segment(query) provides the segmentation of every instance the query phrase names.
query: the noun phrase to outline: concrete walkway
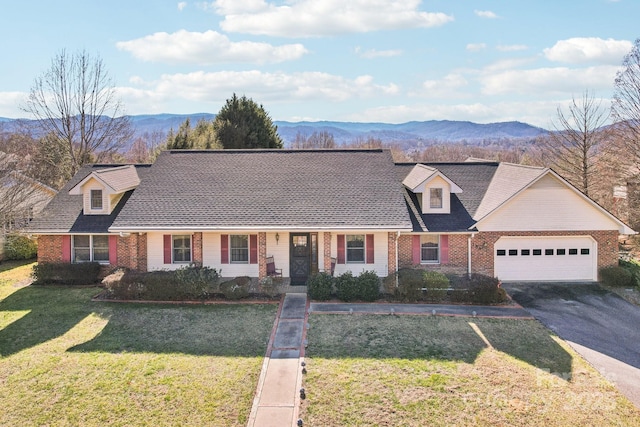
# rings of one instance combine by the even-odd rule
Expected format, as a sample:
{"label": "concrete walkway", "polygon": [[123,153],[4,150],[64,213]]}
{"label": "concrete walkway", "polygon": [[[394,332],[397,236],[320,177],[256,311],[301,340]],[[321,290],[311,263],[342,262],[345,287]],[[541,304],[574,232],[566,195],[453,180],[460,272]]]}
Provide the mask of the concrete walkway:
{"label": "concrete walkway", "polygon": [[275,331],[272,335],[268,346],[251,412],[248,423],[248,427],[282,427],[297,426],[298,413],[300,402],[300,391],[302,380],[301,364],[304,356],[305,327],[307,320],[307,299],[305,293],[287,293],[284,298],[279,308],[274,327]]}

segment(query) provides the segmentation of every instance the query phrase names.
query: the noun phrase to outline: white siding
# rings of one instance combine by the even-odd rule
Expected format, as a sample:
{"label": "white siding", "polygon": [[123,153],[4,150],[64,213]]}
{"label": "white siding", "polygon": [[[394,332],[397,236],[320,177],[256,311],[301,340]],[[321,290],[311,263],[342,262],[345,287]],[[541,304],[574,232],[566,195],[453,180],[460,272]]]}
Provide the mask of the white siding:
{"label": "white siding", "polygon": [[[234,263],[224,264],[221,263],[221,233],[203,233],[203,265],[218,270],[222,277],[232,277],[243,276],[258,277],[259,273],[259,265],[246,263],[238,264]],[[224,234],[256,234],[258,233],[238,232],[225,232]]]}
{"label": "white siding", "polygon": [[[83,210],[85,215],[102,215],[110,213],[110,200],[106,190],[104,186],[94,179],[91,179],[85,183],[82,190],[83,192]],[[102,203],[103,209],[99,210],[91,209],[91,190],[102,190]]]}
{"label": "white siding", "polygon": [[[423,192],[422,211],[425,214],[446,214],[450,213],[450,196],[451,188],[450,184],[439,176],[437,176],[426,184]],[[430,208],[430,188],[441,188],[443,200],[442,203],[442,208]]]}
{"label": "white siding", "polygon": [[277,242],[275,238],[276,232],[270,232],[266,234],[266,257],[272,256],[274,257],[275,267],[282,270],[283,277],[289,277],[289,232],[278,232],[279,238]]}
{"label": "white siding", "polygon": [[175,270],[188,265],[187,263],[171,264],[164,264],[164,243],[163,239],[164,233],[147,233],[147,267],[149,271],[158,270]]}
{"label": "white siding", "polygon": [[337,264],[333,275],[337,276],[350,270],[354,276],[358,276],[361,272],[374,270],[379,277],[386,277],[388,274],[388,236],[387,232],[378,232],[374,233],[359,231],[344,231],[346,232],[332,233],[331,244],[331,251],[332,257],[337,257],[337,234],[343,234],[347,235],[356,234],[374,234],[374,264],[358,263]]}
{"label": "white siding", "polygon": [[547,175],[503,206],[478,225],[479,231],[511,231],[515,230],[526,231],[567,230],[618,230],[619,226],[598,209],[589,203],[553,176]]}

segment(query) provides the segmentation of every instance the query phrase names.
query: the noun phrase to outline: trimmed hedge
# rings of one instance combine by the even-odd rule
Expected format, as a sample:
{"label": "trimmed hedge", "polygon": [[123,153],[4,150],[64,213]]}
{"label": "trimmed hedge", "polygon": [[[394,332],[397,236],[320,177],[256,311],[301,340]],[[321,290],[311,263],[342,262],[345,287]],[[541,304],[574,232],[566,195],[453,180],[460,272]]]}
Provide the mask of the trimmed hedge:
{"label": "trimmed hedge", "polygon": [[23,235],[17,234],[10,234],[6,236],[4,244],[4,259],[9,260],[28,260],[36,257],[37,253],[37,242]]}
{"label": "trimmed hedge", "polygon": [[455,302],[463,302],[479,304],[498,304],[507,301],[507,295],[504,289],[500,287],[500,282],[497,278],[474,273],[470,277],[466,276],[451,276],[452,285],[456,290],[452,291],[451,299]]}
{"label": "trimmed hedge", "polygon": [[251,282],[251,278],[247,276],[241,276],[235,278],[232,280],[220,284],[220,291],[227,299],[232,300],[237,300],[245,298],[249,296],[249,287]]}
{"label": "trimmed hedge", "polygon": [[619,262],[619,266],[624,268],[629,271],[632,275],[634,280],[635,285],[640,287],[640,265],[637,261],[632,259],[627,261],[620,259]]}
{"label": "trimmed hedge", "polygon": [[600,281],[606,286],[619,287],[631,287],[635,285],[634,274],[626,268],[619,266],[612,266],[600,269],[599,273],[600,277]]}
{"label": "trimmed hedge", "polygon": [[329,274],[325,272],[321,272],[316,274],[309,277],[306,283],[308,296],[313,300],[324,301],[328,300],[331,298],[333,291],[333,277]]}
{"label": "trimmed hedge", "polygon": [[374,301],[379,297],[380,279],[374,271],[365,271],[355,278],[350,271],[337,277],[335,281],[336,294],[337,298],[343,301],[348,302],[359,300],[362,301]]}
{"label": "trimmed hedge", "polygon": [[62,263],[46,263],[34,265],[32,275],[34,279],[34,284],[39,285],[69,285],[73,286],[94,284],[98,282],[101,269],[101,264],[92,262],[90,263],[80,263],[76,264]]}

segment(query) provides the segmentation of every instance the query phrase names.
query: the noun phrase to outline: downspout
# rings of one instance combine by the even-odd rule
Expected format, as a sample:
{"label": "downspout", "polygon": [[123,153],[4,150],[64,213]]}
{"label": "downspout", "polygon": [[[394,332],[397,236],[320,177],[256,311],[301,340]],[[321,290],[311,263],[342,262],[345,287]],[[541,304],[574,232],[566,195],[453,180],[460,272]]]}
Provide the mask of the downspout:
{"label": "downspout", "polygon": [[398,264],[399,260],[399,256],[398,252],[399,248],[399,244],[398,243],[400,235],[400,231],[397,231],[397,234],[395,242],[395,270],[397,270],[393,273],[395,274],[395,283],[397,289],[398,285],[398,274],[396,274],[399,269],[399,265]]}
{"label": "downspout", "polygon": [[471,276],[472,272],[472,263],[471,258],[472,260],[471,251],[472,246],[471,244],[471,240],[475,235],[475,233],[472,233],[468,238],[468,276]]}

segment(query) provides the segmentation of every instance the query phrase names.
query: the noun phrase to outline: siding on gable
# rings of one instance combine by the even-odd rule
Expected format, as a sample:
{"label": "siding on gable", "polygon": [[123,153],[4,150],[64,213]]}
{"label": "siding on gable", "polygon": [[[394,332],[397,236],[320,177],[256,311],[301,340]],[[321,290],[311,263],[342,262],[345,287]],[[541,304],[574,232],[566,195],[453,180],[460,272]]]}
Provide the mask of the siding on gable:
{"label": "siding on gable", "polygon": [[[85,215],[100,215],[109,214],[109,208],[110,200],[105,187],[96,180],[92,178],[85,183],[82,189],[83,193],[83,210]],[[91,190],[102,190],[102,202],[103,208],[100,210],[91,209]]]}
{"label": "siding on gable", "polygon": [[619,225],[603,214],[600,210],[593,206],[553,176],[547,175],[492,214],[478,225],[479,231],[511,231],[515,230],[530,231],[561,230],[619,230]]}
{"label": "siding on gable", "polygon": [[[436,213],[440,214],[445,213],[450,213],[450,197],[451,187],[449,183],[439,176],[437,176],[426,184],[422,196],[422,212],[425,214],[432,214]],[[430,208],[430,188],[442,188],[442,208]]]}

